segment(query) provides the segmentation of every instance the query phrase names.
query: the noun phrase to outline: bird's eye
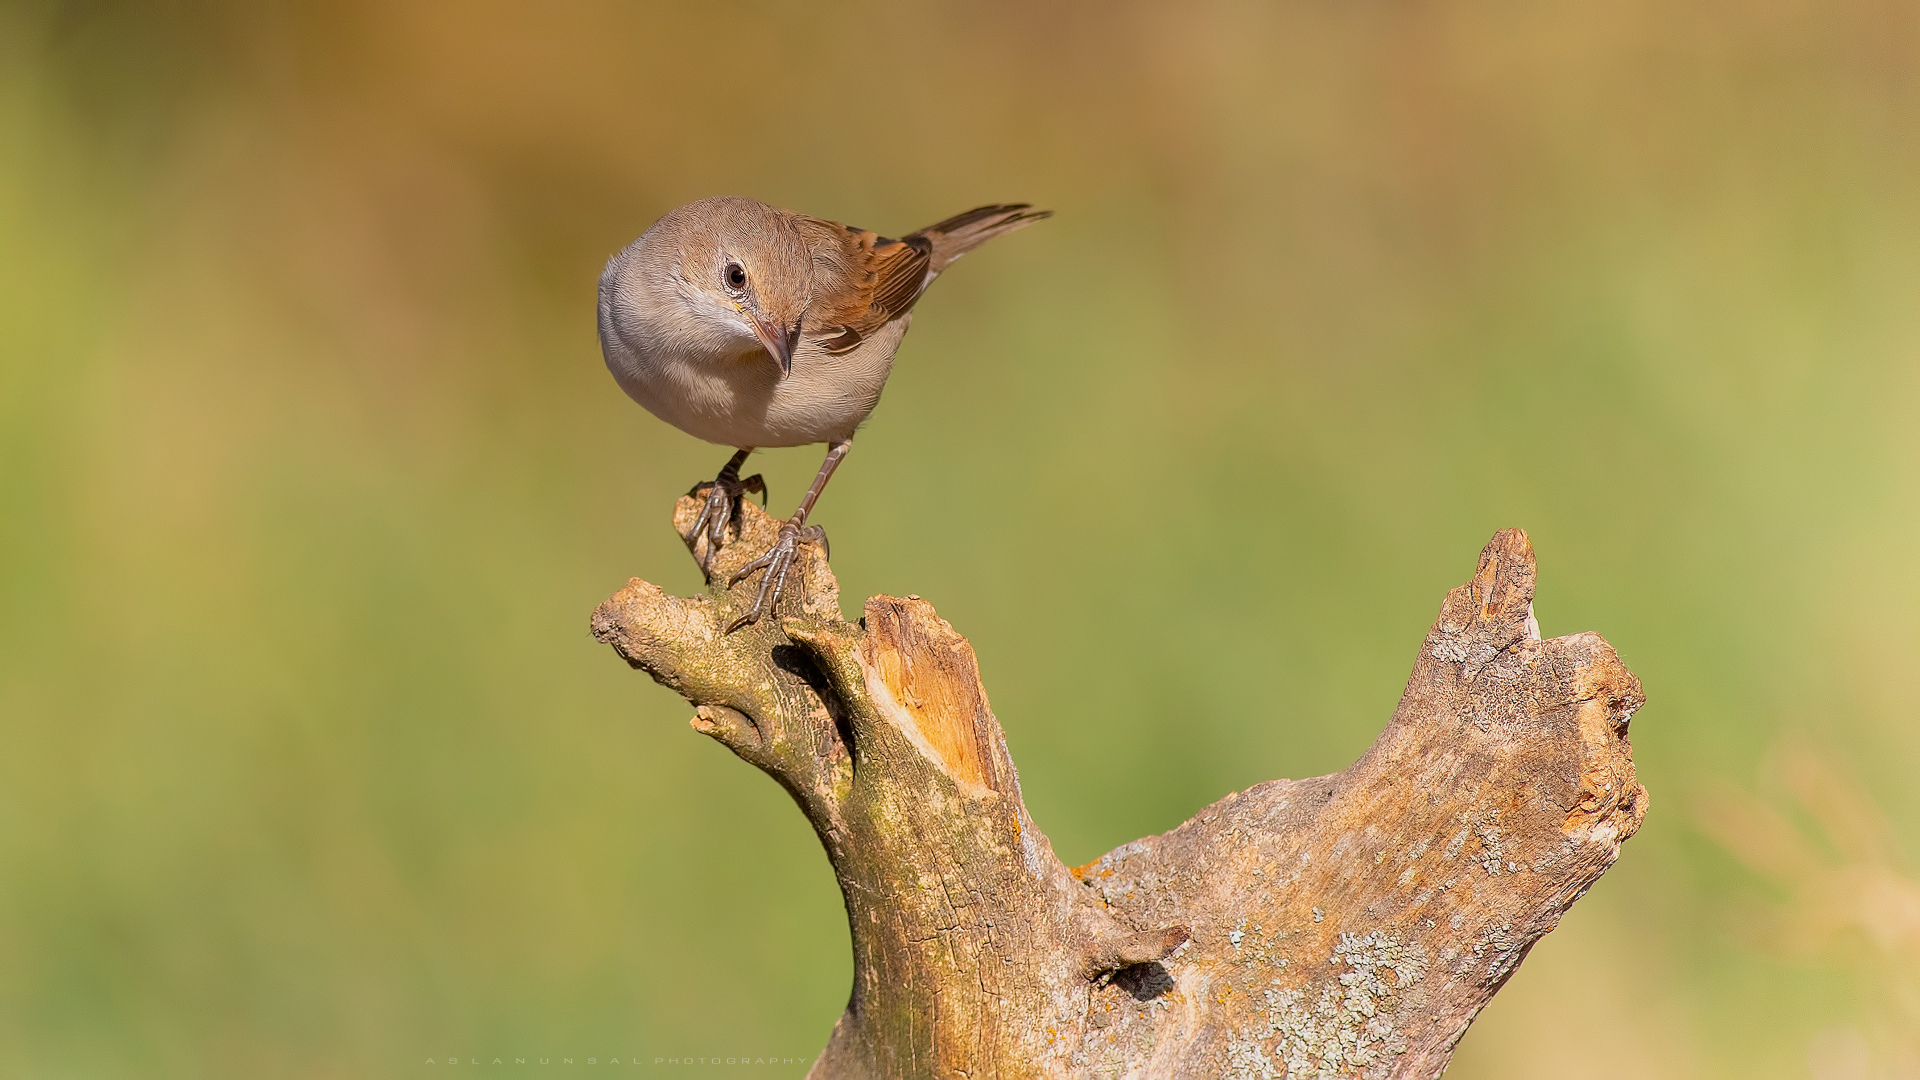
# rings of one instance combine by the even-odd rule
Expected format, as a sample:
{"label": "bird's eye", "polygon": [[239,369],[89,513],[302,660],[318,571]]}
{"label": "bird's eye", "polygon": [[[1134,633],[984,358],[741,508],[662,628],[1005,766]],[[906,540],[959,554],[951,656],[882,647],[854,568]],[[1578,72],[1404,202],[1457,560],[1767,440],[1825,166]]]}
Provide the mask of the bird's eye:
{"label": "bird's eye", "polygon": [[738,262],[729,262],[725,267],[723,274],[727,286],[732,289],[739,290],[745,288],[747,277],[743,267]]}

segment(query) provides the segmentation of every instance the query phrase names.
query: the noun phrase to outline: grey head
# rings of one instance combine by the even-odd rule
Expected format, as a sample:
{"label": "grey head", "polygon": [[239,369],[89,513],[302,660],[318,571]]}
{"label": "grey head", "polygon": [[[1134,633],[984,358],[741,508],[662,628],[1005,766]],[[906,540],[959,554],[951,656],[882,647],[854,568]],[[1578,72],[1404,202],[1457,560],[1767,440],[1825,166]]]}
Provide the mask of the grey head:
{"label": "grey head", "polygon": [[599,331],[604,354],[619,375],[621,362],[649,367],[679,363],[715,366],[773,360],[783,376],[788,373],[812,287],[811,255],[796,216],[746,197],[724,196],[699,200],[669,212],[607,264],[599,283]]}

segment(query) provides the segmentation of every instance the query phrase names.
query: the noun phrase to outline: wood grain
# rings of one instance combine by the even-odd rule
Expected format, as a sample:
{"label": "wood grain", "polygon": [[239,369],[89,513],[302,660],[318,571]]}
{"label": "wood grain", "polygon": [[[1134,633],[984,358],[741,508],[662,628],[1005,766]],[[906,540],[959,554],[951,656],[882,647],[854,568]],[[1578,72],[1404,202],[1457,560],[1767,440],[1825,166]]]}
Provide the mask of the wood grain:
{"label": "wood grain", "polygon": [[[1170,832],[1134,841],[1081,868],[1066,869],[1029,816],[970,644],[920,598],[872,597],[859,624],[842,620],[831,571],[816,552],[802,559],[809,591],[775,617],[727,636],[718,631],[752,600],[753,582],[726,590],[727,573],[770,543],[779,524],[748,503],[703,596],[682,600],[636,579],[593,614],[595,636],[698,707],[694,726],[769,773],[793,795],[823,841],[846,899],[856,966],[851,1001],[810,1075],[821,1077],[1437,1077],[1464,1031],[1528,953],[1613,862],[1648,810],[1626,736],[1643,691],[1610,646],[1594,633],[1540,641],[1531,613],[1536,564],[1525,533],[1507,529],[1492,537],[1468,582],[1450,592],[1418,653],[1400,704],[1371,748],[1350,768],[1327,777],[1271,781],[1225,797]],[[695,504],[681,499],[675,522],[684,530]]]}

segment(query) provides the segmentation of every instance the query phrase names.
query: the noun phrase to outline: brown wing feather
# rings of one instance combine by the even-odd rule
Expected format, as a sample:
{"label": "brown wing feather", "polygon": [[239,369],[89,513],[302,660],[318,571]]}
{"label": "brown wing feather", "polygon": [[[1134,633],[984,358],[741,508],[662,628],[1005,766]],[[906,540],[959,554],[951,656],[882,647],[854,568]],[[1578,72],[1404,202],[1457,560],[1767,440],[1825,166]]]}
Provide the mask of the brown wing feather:
{"label": "brown wing feather", "polygon": [[869,231],[812,218],[802,218],[803,228],[814,235],[816,292],[804,330],[830,353],[843,353],[859,345],[870,334],[912,309],[932,277],[960,256],[988,240],[1052,216],[1050,211],[1033,211],[1028,204],[999,204],[975,208],[899,239],[886,238]]}
{"label": "brown wing feather", "polygon": [[916,236],[901,240],[883,237],[869,231],[812,219],[815,247],[816,292],[803,331],[833,354],[848,351],[882,326],[910,310],[925,288],[933,249],[927,238]]}
{"label": "brown wing feather", "polygon": [[873,250],[873,265],[876,276],[871,309],[875,314],[885,312],[872,326],[876,327],[909,310],[924,290],[932,249],[932,244],[923,237],[911,236],[903,240],[879,239]]}

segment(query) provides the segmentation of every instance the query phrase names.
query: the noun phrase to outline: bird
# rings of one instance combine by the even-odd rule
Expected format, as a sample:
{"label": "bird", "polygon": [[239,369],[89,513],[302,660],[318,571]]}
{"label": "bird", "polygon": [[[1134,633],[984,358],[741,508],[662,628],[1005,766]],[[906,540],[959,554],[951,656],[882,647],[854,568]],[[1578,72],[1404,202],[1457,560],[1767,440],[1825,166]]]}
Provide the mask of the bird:
{"label": "bird", "polygon": [[[605,363],[625,393],[651,413],[694,437],[737,449],[712,483],[694,488],[705,499],[685,540],[706,575],[746,492],[767,493],[759,477],[740,478],[740,470],[754,449],[826,443],[826,457],[793,516],[782,524],[772,546],[731,575],[729,587],[764,572],[754,604],[727,627],[729,634],[775,610],[801,544],[819,544],[829,554],[824,530],[808,518],[859,428],[877,405],[918,299],[953,262],[983,243],[1052,216],[1023,203],[980,206],[895,239],[736,195],[701,199],[668,212],[607,263],[598,285],[598,331]],[[707,554],[698,553],[704,531]]]}

